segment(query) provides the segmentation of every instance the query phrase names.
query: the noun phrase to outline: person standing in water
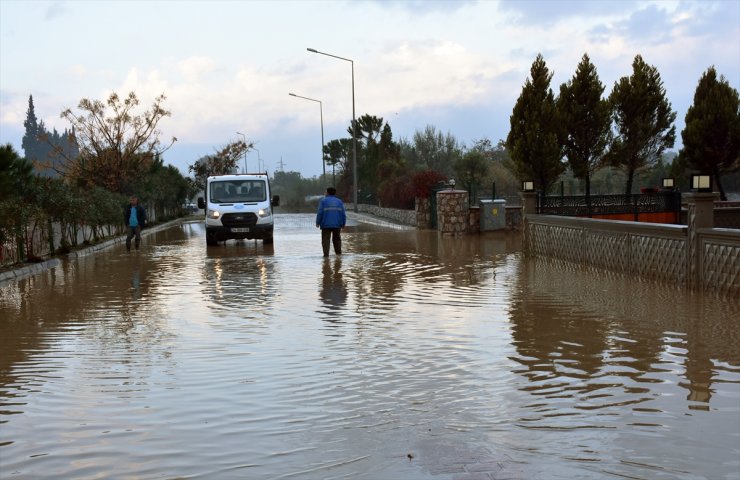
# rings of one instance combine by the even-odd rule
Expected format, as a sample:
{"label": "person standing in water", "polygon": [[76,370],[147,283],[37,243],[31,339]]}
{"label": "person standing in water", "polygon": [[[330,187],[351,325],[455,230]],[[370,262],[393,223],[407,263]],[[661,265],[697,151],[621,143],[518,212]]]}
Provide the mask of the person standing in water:
{"label": "person standing in water", "polygon": [[339,255],[342,253],[341,236],[341,229],[346,225],[346,213],[344,203],[336,195],[336,189],[332,187],[327,187],[325,196],[319,203],[316,219],[316,227],[321,229],[322,246],[324,257],[328,257],[330,249],[330,240],[333,245],[335,254]]}
{"label": "person standing in water", "polygon": [[131,241],[135,236],[135,249],[138,250],[140,246],[141,238],[140,234],[146,223],[146,213],[143,207],[138,204],[138,198],[133,194],[130,199],[130,203],[124,210],[124,221],[128,231],[126,239],[126,247],[129,252],[131,248]]}

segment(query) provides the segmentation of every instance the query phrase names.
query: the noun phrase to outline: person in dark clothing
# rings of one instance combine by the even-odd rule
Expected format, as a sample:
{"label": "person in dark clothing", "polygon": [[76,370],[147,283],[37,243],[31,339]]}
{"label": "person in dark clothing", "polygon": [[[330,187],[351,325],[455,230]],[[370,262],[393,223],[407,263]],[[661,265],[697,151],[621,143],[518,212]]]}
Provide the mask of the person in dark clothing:
{"label": "person in dark clothing", "polygon": [[324,257],[328,257],[330,248],[330,240],[333,245],[335,253],[340,256],[341,252],[341,229],[346,225],[346,213],[343,201],[336,196],[336,189],[332,187],[328,187],[326,191],[326,195],[319,203],[316,219],[316,227],[321,229],[322,245]]}
{"label": "person in dark clothing", "polygon": [[146,226],[146,213],[143,207],[138,204],[138,199],[135,195],[130,197],[130,203],[124,210],[124,222],[127,227],[128,233],[126,239],[126,247],[129,252],[131,248],[131,241],[135,236],[135,249],[138,250],[141,242],[140,230]]}

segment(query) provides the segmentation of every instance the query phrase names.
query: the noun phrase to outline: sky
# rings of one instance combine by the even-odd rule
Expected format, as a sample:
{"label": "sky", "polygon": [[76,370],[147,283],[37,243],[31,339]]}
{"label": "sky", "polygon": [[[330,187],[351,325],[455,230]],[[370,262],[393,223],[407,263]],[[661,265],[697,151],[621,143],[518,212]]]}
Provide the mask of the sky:
{"label": "sky", "polygon": [[[712,65],[736,89],[740,89],[740,0],[700,1],[539,1],[307,0],[237,1],[60,1],[0,0],[0,144],[11,143],[20,155],[29,95],[33,95],[36,117],[60,132],[71,127],[60,115],[67,107],[78,113],[81,98],[104,100],[114,91],[123,97],[133,90],[141,102],[139,114],[150,107],[157,95],[166,95],[164,107],[172,113],[159,124],[163,146],[178,138],[162,157],[187,175],[188,165],[245,136],[256,147],[246,157],[247,169],[298,171],[306,178],[322,174],[321,142],[345,137],[355,108],[356,118],[366,114],[382,117],[391,127],[395,140],[408,139],[429,125],[469,147],[482,138],[496,143],[508,135],[510,115],[537,55],[541,53],[553,75],[551,86],[556,95],[560,85],[571,79],[584,53],[589,54],[608,95],[617,79],[630,75],[636,54],[658,69],[676,117],[678,151],[684,119],[701,75]],[[308,47],[349,61],[309,52]]]}

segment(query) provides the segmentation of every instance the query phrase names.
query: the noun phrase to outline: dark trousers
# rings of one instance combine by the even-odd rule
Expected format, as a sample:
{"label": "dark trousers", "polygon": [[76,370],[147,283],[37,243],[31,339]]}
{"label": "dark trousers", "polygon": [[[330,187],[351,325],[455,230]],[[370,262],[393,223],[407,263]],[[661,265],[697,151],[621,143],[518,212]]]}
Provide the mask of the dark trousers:
{"label": "dark trousers", "polygon": [[334,250],[337,255],[341,254],[341,234],[340,236],[341,228],[327,228],[321,229],[322,241],[322,245],[324,256],[328,256],[330,249],[330,239],[333,244]]}
{"label": "dark trousers", "polygon": [[141,238],[140,231],[141,233],[141,226],[132,227],[128,226],[128,234],[126,240],[126,247],[129,252],[131,248],[131,241],[135,236],[135,249],[139,249]]}

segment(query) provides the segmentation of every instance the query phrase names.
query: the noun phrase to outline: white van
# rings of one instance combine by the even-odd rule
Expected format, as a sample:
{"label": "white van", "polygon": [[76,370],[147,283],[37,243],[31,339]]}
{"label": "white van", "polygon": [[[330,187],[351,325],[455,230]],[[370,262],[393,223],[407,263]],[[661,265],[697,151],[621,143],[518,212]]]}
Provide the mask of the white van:
{"label": "white van", "polygon": [[271,196],[269,178],[266,174],[239,174],[211,176],[206,179],[205,198],[198,197],[198,207],[205,210],[206,242],[208,246],[217,245],[219,241],[225,241],[229,239],[262,239],[264,244],[272,244],[274,225],[272,207],[279,206],[279,196]]}

